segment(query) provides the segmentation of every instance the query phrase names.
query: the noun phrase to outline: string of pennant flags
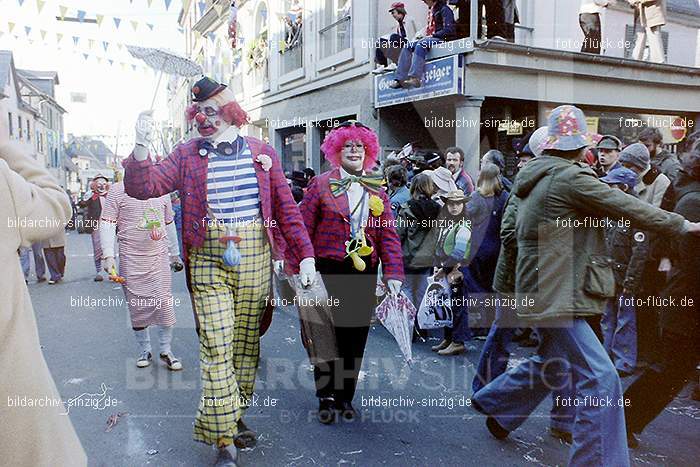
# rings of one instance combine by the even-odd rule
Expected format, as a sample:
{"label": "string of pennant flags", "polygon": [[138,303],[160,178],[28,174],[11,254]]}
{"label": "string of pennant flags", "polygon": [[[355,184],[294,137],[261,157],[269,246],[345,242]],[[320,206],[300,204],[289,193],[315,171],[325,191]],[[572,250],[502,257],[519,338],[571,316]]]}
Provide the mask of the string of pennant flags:
{"label": "string of pennant flags", "polygon": [[[49,0],[35,0],[35,2],[38,13],[41,13]],[[61,13],[61,18],[65,17],[69,7],[62,5],[58,5],[59,9]],[[169,11],[169,9],[172,3],[172,0],[162,0],[165,7],[165,11]],[[25,3],[28,4],[33,3],[26,0],[16,0],[21,8]],[[85,18],[86,14],[85,10],[77,10],[79,14],[78,13],[78,18],[80,18],[82,12],[82,18],[81,20]],[[151,8],[155,0],[145,0],[147,4],[148,8]],[[129,4],[133,4],[135,0],[129,0]],[[0,0],[1,4],[4,0]],[[207,3],[205,2],[199,2],[202,3]],[[144,0],[139,0],[143,2]]]}

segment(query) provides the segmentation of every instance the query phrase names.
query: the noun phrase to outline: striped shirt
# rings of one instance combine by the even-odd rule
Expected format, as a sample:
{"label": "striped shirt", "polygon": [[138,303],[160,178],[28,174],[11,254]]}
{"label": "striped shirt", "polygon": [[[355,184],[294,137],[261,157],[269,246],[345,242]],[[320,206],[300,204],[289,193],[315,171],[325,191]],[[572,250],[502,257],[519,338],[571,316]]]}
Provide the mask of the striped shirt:
{"label": "striped shirt", "polygon": [[[208,205],[218,222],[224,222],[228,224],[245,224],[259,218],[260,212],[259,188],[250,149],[246,142],[242,150],[235,154],[227,156],[214,151],[209,153],[207,180],[207,197]],[[238,143],[245,140],[241,138],[233,143],[233,148]]]}

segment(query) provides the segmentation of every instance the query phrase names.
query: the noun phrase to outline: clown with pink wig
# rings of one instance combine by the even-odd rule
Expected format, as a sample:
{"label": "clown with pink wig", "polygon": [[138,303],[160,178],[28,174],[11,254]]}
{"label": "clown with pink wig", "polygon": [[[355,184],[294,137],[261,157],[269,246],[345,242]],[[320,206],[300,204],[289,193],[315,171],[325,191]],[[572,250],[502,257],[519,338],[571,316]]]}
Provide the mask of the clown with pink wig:
{"label": "clown with pink wig", "polygon": [[338,413],[348,421],[356,417],[352,402],[362,361],[375,299],[375,292],[378,268],[381,260],[383,277],[391,294],[398,295],[403,279],[402,251],[389,199],[382,186],[382,177],[366,174],[375,165],[380,149],[376,133],[358,122],[348,121],[333,129],[324,140],[321,149],[333,168],[313,179],[299,207],[315,250],[317,269],[321,274],[329,295],[338,305],[331,309],[338,354],[338,359],[314,365],[314,375],[319,406],[318,418],[321,423],[331,424]]}
{"label": "clown with pink wig", "polygon": [[153,145],[155,124],[150,112],[141,113],[136,126],[136,147],[126,163],[124,184],[127,195],[141,200],[157,198],[177,190],[181,198],[182,212],[182,238],[188,284],[198,325],[202,395],[194,425],[194,440],[218,447],[217,466],[237,466],[237,448],[253,447],[257,435],[244,423],[243,418],[253,396],[260,351],[260,336],[264,313],[271,298],[272,260],[284,260],[298,274],[302,284],[308,286],[316,276],[313,248],[276,153],[272,147],[257,139],[240,135],[240,129],[249,119],[226,86],[204,76],[192,88],[192,106],[186,111],[201,137],[192,139],[176,147],[168,157],[157,163],[149,159],[149,148]]}

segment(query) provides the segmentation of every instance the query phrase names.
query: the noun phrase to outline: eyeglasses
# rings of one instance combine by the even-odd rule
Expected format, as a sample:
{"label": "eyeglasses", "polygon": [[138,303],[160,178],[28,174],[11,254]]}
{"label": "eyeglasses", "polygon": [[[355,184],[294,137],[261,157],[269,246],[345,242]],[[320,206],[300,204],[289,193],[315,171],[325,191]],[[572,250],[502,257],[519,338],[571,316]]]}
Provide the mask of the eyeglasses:
{"label": "eyeglasses", "polygon": [[202,108],[198,106],[196,107],[195,108],[195,113],[203,112],[205,115],[210,116],[214,116],[218,115],[219,110],[216,108],[209,106]]}
{"label": "eyeglasses", "polygon": [[353,143],[347,143],[343,145],[343,149],[350,151],[354,149],[358,151],[363,151],[365,150],[365,146],[361,143],[357,144]]}

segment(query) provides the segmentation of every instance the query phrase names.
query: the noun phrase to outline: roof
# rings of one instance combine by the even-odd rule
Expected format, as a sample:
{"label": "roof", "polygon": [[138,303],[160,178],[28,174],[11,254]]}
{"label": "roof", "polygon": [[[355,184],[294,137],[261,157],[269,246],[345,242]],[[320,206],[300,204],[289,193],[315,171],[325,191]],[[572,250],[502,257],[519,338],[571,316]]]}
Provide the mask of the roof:
{"label": "roof", "polygon": [[17,69],[18,74],[26,80],[30,81],[32,84],[44,93],[55,99],[55,85],[59,85],[58,74],[56,71],[41,71],[31,70]]}
{"label": "roof", "polygon": [[700,17],[700,3],[696,0],[668,0],[667,4],[667,8],[672,11],[695,16]]}

